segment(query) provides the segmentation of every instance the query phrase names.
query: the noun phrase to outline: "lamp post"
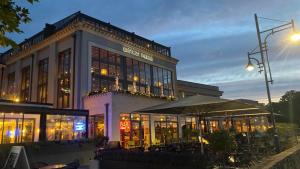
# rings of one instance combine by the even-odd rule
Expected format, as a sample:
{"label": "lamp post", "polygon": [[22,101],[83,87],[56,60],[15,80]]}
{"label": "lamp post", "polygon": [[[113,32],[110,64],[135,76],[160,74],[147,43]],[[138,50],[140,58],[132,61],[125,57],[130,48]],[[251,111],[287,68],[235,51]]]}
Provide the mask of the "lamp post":
{"label": "lamp post", "polygon": [[[259,25],[258,18],[259,18],[256,13],[254,16],[255,20],[257,34],[258,42],[258,47],[257,47],[250,52],[248,52],[248,65],[247,63],[246,68],[249,72],[250,71],[254,70],[254,66],[251,61],[252,60],[256,62],[259,69],[259,73],[265,72],[264,73],[265,83],[267,92],[268,102],[270,107],[271,113],[271,119],[273,127],[274,133],[274,142],[276,149],[277,153],[278,152],[280,151],[279,146],[279,140],[275,122],[274,112],[273,110],[271,96],[269,84],[273,84],[273,82],[270,65],[269,64],[268,50],[267,41],[268,37],[278,32],[284,31],[285,30],[292,29],[294,34],[291,36],[291,40],[295,41],[299,41],[300,39],[300,35],[295,33],[294,25],[294,21],[293,20],[289,21],[281,21],[279,22],[284,22],[284,24],[265,30],[261,31]],[[258,59],[254,57],[252,57],[252,55],[260,54],[260,58]],[[272,20],[275,21],[280,21],[274,19],[259,17],[262,19]],[[262,43],[262,36],[264,37],[264,41]]]}

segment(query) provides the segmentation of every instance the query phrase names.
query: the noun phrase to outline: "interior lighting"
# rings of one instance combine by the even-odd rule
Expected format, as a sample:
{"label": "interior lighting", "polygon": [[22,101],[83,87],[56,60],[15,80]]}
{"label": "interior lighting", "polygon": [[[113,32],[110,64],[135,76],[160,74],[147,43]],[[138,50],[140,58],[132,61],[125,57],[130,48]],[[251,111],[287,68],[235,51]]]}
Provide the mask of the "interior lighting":
{"label": "interior lighting", "polygon": [[100,74],[103,76],[107,76],[108,72],[106,68],[105,70],[104,68],[100,70]]}

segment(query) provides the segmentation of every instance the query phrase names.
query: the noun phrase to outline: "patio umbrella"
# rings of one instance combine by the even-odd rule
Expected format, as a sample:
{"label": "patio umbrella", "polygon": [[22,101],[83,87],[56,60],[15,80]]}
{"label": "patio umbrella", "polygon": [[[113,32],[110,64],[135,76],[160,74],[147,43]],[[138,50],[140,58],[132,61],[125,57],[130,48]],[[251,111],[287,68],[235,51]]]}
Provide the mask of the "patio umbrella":
{"label": "patio umbrella", "polygon": [[[245,115],[266,114],[270,113],[257,104],[252,104],[246,103],[240,100],[234,100],[224,99],[216,97],[199,95],[194,96],[188,97],[172,102],[162,104],[142,109],[134,111],[137,112],[151,113],[164,114],[178,114],[191,115],[195,115],[199,117],[200,127],[201,125],[201,119],[200,121],[201,116],[224,116],[224,113],[227,117],[229,115],[234,116]],[[200,133],[201,153],[204,153],[202,137],[202,132],[200,128]]]}
{"label": "patio umbrella", "polygon": [[226,112],[227,115],[241,115],[241,112],[247,112],[247,114],[265,113],[270,113],[265,110],[261,105],[255,104],[246,103],[240,100],[234,100],[224,99],[216,97],[199,95],[188,97],[172,102],[162,104],[142,109],[134,111],[137,112],[153,113],[166,114],[199,114],[199,113],[211,116],[216,116],[224,114]]}

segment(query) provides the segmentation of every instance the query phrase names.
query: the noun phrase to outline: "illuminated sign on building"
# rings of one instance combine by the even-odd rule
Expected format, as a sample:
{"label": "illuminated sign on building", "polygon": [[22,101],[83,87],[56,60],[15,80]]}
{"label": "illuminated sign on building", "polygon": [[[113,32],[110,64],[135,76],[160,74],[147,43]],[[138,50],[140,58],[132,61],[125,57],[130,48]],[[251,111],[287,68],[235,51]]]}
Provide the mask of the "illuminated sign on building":
{"label": "illuminated sign on building", "polygon": [[153,62],[153,57],[144,53],[140,52],[128,47],[123,46],[123,52],[128,53],[135,56],[140,57],[142,58]]}
{"label": "illuminated sign on building", "polygon": [[81,122],[76,122],[74,125],[74,130],[77,131],[85,131],[86,127],[85,123]]}

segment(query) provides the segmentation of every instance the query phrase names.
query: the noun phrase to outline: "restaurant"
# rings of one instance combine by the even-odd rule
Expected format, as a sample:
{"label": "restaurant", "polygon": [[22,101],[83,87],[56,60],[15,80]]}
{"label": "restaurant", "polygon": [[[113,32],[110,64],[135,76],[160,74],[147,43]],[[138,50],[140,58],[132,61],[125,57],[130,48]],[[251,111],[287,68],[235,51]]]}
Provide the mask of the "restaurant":
{"label": "restaurant", "polygon": [[[233,130],[237,133],[242,133],[247,134],[253,132],[264,133],[272,126],[269,120],[271,114],[261,106],[257,104],[251,104],[238,100],[229,100],[210,96],[196,95],[188,97],[175,101],[169,101],[153,106],[148,106],[144,103],[152,104],[157,99],[138,96],[110,92],[105,94],[97,95],[85,98],[85,102],[89,108],[90,112],[101,110],[102,106],[90,107],[96,103],[101,103],[102,99],[116,101],[112,103],[108,102],[107,105],[113,104],[107,108],[108,118],[113,118],[107,122],[104,114],[102,122],[104,128],[102,134],[108,136],[111,140],[120,141],[121,145],[126,148],[143,147],[147,148],[152,145],[158,145],[186,141],[199,141],[199,132],[206,134],[214,132],[222,129],[229,130]],[[133,108],[137,108],[135,110],[130,112]],[[115,112],[110,115],[110,111]],[[89,137],[94,137],[91,133]],[[130,104],[135,103],[133,107]]]}
{"label": "restaurant", "polygon": [[[183,101],[194,96],[204,96],[197,101],[203,102],[212,98],[219,99],[223,93],[217,86],[208,85],[185,81],[177,80],[176,68],[178,61],[171,53],[171,48],[122,29],[82,13],[77,12],[52,24],[46,24],[43,30],[20,43],[18,49],[11,49],[0,55],[0,96],[2,100],[0,106],[0,136],[1,144],[25,142],[66,140],[75,140],[83,138],[93,139],[97,137],[106,136],[112,141],[120,141],[121,145],[127,148],[139,146],[147,147],[154,144],[162,144],[179,140],[186,135],[184,128],[199,129],[200,125],[205,132],[212,132],[223,127],[236,126],[236,130],[241,132],[248,130],[251,122],[251,130],[268,128],[268,120],[257,112],[251,115],[250,123],[242,114],[236,115],[231,119],[232,115],[223,109],[223,113],[212,116],[215,110],[206,110],[207,114],[200,121],[198,116],[187,111],[177,112],[183,106],[170,112],[148,109],[160,105],[167,105],[180,102],[185,107],[188,103]],[[248,114],[248,110],[239,111],[241,108],[235,107],[236,112],[242,112]],[[244,107],[243,103],[238,105]],[[260,125],[263,120],[264,124]]]}
{"label": "restaurant", "polygon": [[0,103],[1,112],[0,113],[0,143],[2,144],[23,143],[27,142],[50,141],[77,140],[87,138],[88,111],[84,110],[73,110],[57,109],[51,108],[51,105],[41,104],[35,104],[33,103],[29,104],[25,104],[6,101],[2,100]]}

